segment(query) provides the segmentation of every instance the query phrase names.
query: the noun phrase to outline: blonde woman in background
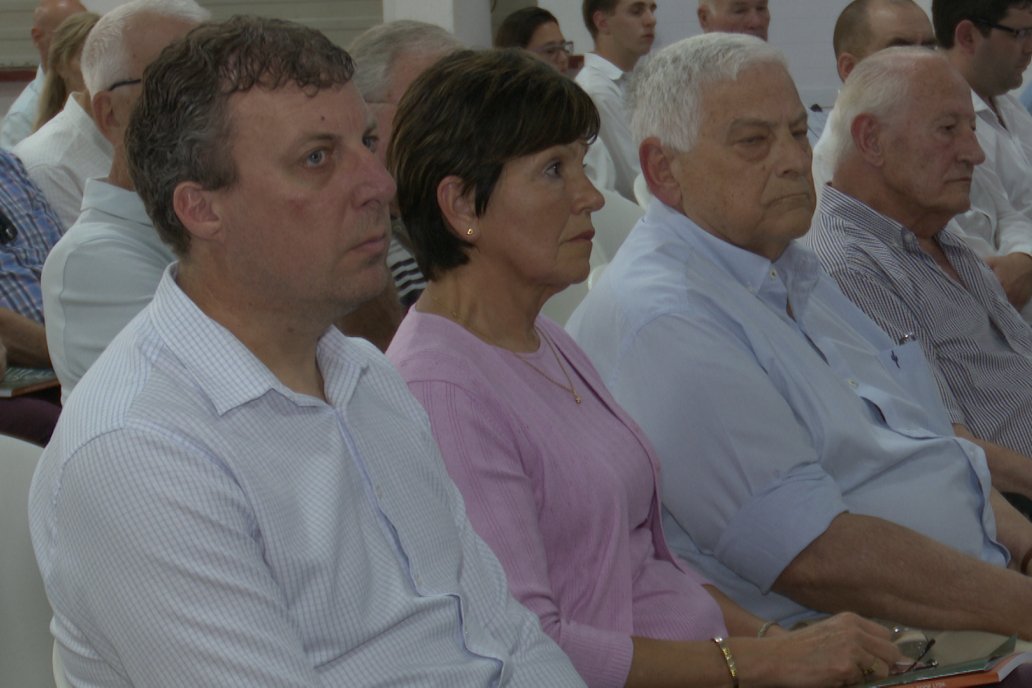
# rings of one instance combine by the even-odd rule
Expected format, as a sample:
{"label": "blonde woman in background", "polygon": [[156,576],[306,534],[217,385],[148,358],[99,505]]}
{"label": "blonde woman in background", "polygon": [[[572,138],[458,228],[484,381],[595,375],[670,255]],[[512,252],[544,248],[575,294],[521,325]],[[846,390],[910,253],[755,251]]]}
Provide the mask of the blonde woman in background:
{"label": "blonde woman in background", "polygon": [[[99,15],[91,12],[82,12],[70,16],[61,23],[55,31],[48,53],[48,67],[39,103],[39,108],[33,131],[37,130],[62,110],[70,93],[84,93],[85,89],[80,67],[80,59],[82,48],[88,34],[99,19]],[[89,99],[85,98],[82,105],[89,112]]]}

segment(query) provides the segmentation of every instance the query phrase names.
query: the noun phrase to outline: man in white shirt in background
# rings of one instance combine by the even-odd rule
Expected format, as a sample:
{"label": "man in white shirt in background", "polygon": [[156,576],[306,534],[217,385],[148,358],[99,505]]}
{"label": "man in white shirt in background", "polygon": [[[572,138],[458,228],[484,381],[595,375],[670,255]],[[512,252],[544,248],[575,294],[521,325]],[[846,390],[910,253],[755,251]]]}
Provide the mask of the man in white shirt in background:
{"label": "man in white shirt in background", "polygon": [[629,200],[634,201],[634,179],[640,172],[637,149],[632,140],[625,100],[627,81],[638,60],[650,51],[655,38],[656,4],[653,0],[583,0],[582,9],[585,24],[594,41],[595,51],[585,54],[584,66],[575,80],[591,97],[599,111],[602,124],[597,143],[590,148],[585,161],[589,176],[597,186],[609,188],[608,180],[612,178],[612,188]]}
{"label": "man in white shirt in background", "polygon": [[62,401],[66,400],[82,376],[122,328],[150,302],[164,269],[175,259],[171,250],[160,240],[130,179],[124,144],[125,131],[141,90],[144,70],[168,44],[211,16],[193,0],[133,0],[105,14],[87,37],[81,58],[84,81],[93,97],[92,108],[97,128],[113,148],[113,161],[107,177],[86,180],[81,214],[52,250],[43,266],[42,282],[47,340],[52,362],[62,386]]}
{"label": "man in white shirt in background", "polygon": [[47,67],[49,48],[54,30],[69,16],[86,10],[78,0],[40,0],[33,14],[33,25],[31,31],[31,39],[40,56],[40,63],[34,80],[28,84],[11,106],[0,124],[0,148],[11,150],[22,140],[31,134],[38,114],[39,100]]}
{"label": "man in white shirt in background", "polygon": [[[1032,222],[1032,117],[1010,91],[1021,86],[1024,71],[1032,58],[1032,0],[932,0],[932,20],[937,39],[951,63],[959,70],[971,87],[976,119],[976,134],[987,160],[975,169],[972,188],[972,210],[956,218],[950,226],[971,237],[971,246],[985,258],[1002,284],[1011,302],[1029,320],[1032,316],[1028,305],[1032,296],[1032,234],[1027,223]],[[1023,216],[1024,222],[1007,219],[1015,212]]]}

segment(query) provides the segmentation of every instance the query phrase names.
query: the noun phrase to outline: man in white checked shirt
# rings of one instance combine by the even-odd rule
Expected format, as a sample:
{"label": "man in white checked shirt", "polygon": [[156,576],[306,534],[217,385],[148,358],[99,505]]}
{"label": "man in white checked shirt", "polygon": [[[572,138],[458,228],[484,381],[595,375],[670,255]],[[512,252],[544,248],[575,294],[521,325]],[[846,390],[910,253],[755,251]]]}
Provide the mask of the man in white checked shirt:
{"label": "man in white checked shirt", "polygon": [[52,627],[72,686],[582,686],[579,676],[556,645],[541,632],[537,618],[510,598],[501,566],[468,524],[462,501],[441,464],[425,415],[389,364],[370,344],[344,337],[330,324],[385,286],[388,204],[394,185],[375,155],[374,122],[353,83],[351,58],[314,30],[275,20],[241,18],[202,27],[168,48],[149,69],[126,139],[132,175],[156,227],[180,258],[163,277],[152,303],[118,336],[78,385],[36,473],[29,500],[33,543],[55,615]]}
{"label": "man in white checked shirt", "polygon": [[1032,334],[1032,330],[1014,309],[990,268],[947,225],[953,216],[967,209],[974,168],[985,159],[973,130],[975,114],[964,78],[941,55],[915,49],[893,49],[865,59],[846,81],[829,124],[828,155],[833,177],[825,192],[806,239],[845,294],[883,328],[893,340],[916,338],[935,372],[941,396],[957,434],[971,439],[984,448],[995,486],[1028,514],[1032,491]]}

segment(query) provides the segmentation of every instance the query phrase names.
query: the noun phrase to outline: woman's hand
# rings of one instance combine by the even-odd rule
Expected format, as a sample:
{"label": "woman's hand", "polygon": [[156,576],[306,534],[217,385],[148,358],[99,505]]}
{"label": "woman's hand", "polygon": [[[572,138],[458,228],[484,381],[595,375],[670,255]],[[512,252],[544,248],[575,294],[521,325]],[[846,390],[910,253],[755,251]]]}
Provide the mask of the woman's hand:
{"label": "woman's hand", "polygon": [[891,641],[891,630],[851,613],[843,613],[799,630],[759,639],[733,638],[730,645],[736,658],[742,686],[771,685],[822,688],[851,685],[887,676],[904,657]]}

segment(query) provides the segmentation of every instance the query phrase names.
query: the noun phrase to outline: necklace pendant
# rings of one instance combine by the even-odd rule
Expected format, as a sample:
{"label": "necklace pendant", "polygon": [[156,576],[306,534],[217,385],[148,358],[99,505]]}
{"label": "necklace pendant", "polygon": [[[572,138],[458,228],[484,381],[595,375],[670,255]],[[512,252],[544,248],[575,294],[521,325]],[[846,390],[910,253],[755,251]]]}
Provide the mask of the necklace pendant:
{"label": "necklace pendant", "polygon": [[582,399],[580,395],[576,394],[574,394],[574,398],[577,405],[579,405],[582,403]]}

